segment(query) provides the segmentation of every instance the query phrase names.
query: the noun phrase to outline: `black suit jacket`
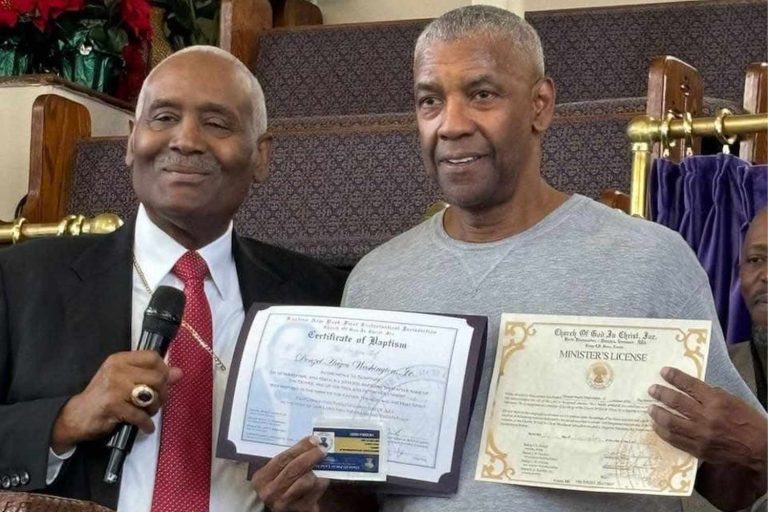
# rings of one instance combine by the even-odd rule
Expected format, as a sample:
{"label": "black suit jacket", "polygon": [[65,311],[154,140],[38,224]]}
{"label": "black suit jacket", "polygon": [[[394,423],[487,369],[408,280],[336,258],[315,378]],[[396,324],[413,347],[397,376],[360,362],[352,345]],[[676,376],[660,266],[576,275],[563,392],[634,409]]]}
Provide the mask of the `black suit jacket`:
{"label": "black suit jacket", "polygon": [[[80,444],[72,458],[65,463],[56,481],[47,488],[45,483],[50,433],[59,411],[69,398],[83,390],[104,360],[112,353],[130,350],[133,226],[133,220],[114,233],[107,235],[35,240],[0,251],[0,488],[9,482],[13,484],[11,490],[36,490],[79,499],[87,499],[116,508],[118,485],[110,486],[102,482],[109,451],[105,448],[106,438]],[[307,257],[253,240],[233,236],[233,251],[245,310],[254,301],[293,304],[339,305],[346,274]]]}

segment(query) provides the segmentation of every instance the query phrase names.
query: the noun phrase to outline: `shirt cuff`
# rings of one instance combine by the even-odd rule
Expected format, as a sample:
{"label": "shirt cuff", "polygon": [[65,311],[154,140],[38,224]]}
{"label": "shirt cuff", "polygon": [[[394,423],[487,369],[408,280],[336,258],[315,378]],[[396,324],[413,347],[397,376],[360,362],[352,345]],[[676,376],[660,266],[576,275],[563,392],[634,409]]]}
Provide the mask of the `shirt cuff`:
{"label": "shirt cuff", "polygon": [[70,458],[74,454],[76,447],[73,448],[61,455],[56,454],[53,449],[49,447],[49,452],[46,477],[46,485],[52,484],[56,479],[64,462]]}

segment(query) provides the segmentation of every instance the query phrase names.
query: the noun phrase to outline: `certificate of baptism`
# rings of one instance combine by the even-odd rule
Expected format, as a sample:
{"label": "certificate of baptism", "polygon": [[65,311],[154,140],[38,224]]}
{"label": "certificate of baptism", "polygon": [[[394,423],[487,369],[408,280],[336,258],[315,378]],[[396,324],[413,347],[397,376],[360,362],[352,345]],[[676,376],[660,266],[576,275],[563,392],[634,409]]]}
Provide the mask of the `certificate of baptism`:
{"label": "certificate of baptism", "polygon": [[490,482],[587,491],[671,495],[691,495],[697,468],[697,459],[663,441],[652,429],[648,409],[655,401],[646,392],[653,383],[669,386],[658,373],[665,366],[676,367],[699,379],[704,380],[710,337],[711,321],[503,314],[501,319],[495,364],[489,395],[475,479]]}
{"label": "certificate of baptism", "polygon": [[[337,447],[343,448],[339,435],[365,420],[379,424],[389,450],[381,455],[387,463],[388,483],[398,485],[414,484],[428,490],[448,492],[455,490],[464,438],[469,419],[472,387],[476,380],[486,322],[484,317],[461,317],[400,312],[309,306],[266,306],[249,314],[238,347],[225,401],[219,455],[253,461],[249,456],[273,457],[317,429],[315,425],[331,422],[335,428]],[[376,454],[354,454],[361,462],[360,468],[375,467]],[[334,455],[336,463],[349,459],[351,455],[343,453]]]}

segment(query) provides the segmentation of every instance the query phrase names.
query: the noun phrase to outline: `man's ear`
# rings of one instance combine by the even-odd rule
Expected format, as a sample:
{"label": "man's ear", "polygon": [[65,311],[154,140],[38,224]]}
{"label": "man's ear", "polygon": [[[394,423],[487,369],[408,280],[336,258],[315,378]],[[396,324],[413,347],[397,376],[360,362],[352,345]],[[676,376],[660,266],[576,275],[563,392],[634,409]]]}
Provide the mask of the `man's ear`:
{"label": "man's ear", "polygon": [[272,141],[272,135],[268,133],[264,133],[256,142],[257,146],[256,157],[254,164],[253,175],[253,181],[256,183],[261,183],[265,181],[268,175],[268,165],[271,157]]}
{"label": "man's ear", "polygon": [[533,101],[534,115],[532,125],[533,131],[537,133],[543,133],[550,125],[554,115],[554,109],[556,97],[555,85],[551,78],[545,76],[537,82],[533,89]]}
{"label": "man's ear", "polygon": [[127,167],[131,167],[134,159],[133,148],[133,141],[135,126],[135,121],[129,119],[129,128],[130,132],[128,140],[125,161]]}

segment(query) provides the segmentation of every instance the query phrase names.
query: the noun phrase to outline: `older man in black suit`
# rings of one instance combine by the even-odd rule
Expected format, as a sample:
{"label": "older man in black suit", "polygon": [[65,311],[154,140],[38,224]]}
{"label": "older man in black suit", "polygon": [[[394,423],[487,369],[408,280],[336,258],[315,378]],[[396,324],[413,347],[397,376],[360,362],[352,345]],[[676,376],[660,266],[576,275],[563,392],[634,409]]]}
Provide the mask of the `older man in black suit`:
{"label": "older man in black suit", "polygon": [[[253,183],[264,181],[271,147],[261,86],[243,64],[219,48],[193,47],[166,58],[147,78],[138,102],[136,121],[129,139],[126,160],[132,171],[133,185],[141,204],[137,215],[112,235],[34,241],[0,252],[0,473],[2,486],[93,500],[122,511],[261,510],[265,504],[276,510],[314,510],[328,483],[305,473],[323,454],[314,438],[306,438],[291,449],[288,468],[280,456],[248,482],[244,464],[217,459],[212,454],[229,364],[247,306],[254,301],[333,305],[339,302],[345,275],[306,257],[234,234],[231,220]],[[188,298],[183,324],[170,349],[167,363],[155,352],[134,350],[140,334],[142,316],[153,290],[161,284],[182,288]],[[109,451],[105,441],[121,421],[139,426],[140,431],[117,486],[102,483]],[[144,408],[131,400],[132,390],[143,384],[156,391],[156,398]]]}

